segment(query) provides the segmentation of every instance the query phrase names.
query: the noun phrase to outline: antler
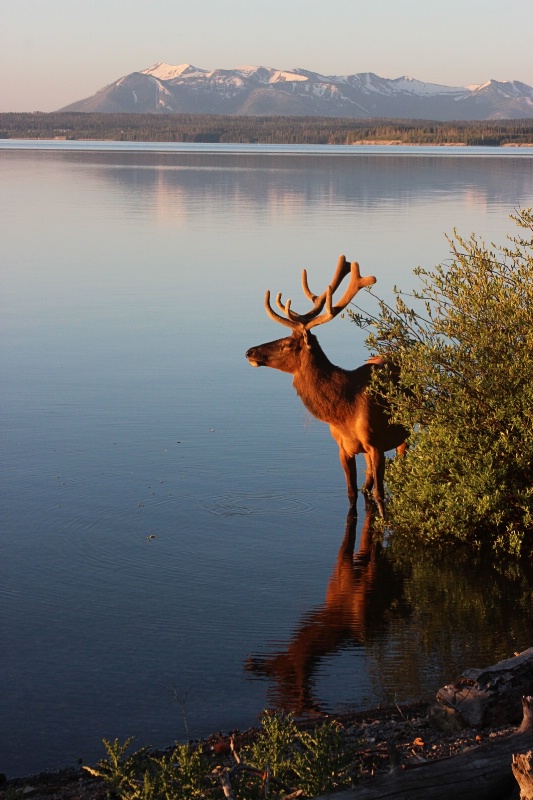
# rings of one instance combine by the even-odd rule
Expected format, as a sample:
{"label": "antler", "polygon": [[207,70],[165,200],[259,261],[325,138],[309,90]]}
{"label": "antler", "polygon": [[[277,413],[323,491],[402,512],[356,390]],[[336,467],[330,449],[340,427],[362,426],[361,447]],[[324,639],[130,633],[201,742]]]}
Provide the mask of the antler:
{"label": "antler", "polygon": [[[342,281],[350,272],[350,265],[343,254],[338,259],[336,270],[333,279],[329,285],[334,293],[340,285]],[[319,298],[311,292],[308,286],[307,279],[307,272],[304,268],[302,275],[302,284],[305,295],[314,303],[318,300],[322,300],[322,308],[326,297],[326,290]]]}
{"label": "antler", "polygon": [[278,293],[276,300],[278,307],[287,312],[287,317],[283,317],[273,310],[270,304],[270,292],[268,289],[265,296],[264,305],[267,313],[273,320],[293,329],[298,328],[298,323],[291,320],[288,316],[290,309],[290,301],[289,299],[284,307],[281,303],[281,293]]}
{"label": "antler", "polygon": [[[361,277],[358,262],[347,263],[345,256],[340,256],[334,276],[326,291],[318,296],[313,294],[309,289],[307,281],[307,271],[303,269],[302,282],[304,293],[314,304],[312,310],[301,316],[291,309],[291,300],[289,299],[283,305],[280,292],[276,298],[276,305],[285,314],[284,318],[270,307],[270,294],[268,290],[265,297],[265,307],[268,314],[273,320],[293,329],[302,325],[308,330],[320,324],[330,321],[345,308],[359,290],[376,282],[376,278],[372,276]],[[350,282],[345,292],[339,302],[333,306],[332,297],[347,274],[351,275]],[[325,313],[321,314],[324,304],[326,308]]]}
{"label": "antler", "polygon": [[353,261],[350,266],[350,282],[339,302],[333,306],[332,301],[333,290],[331,286],[327,287],[325,304],[326,308],[325,313],[315,317],[306,324],[306,328],[309,329],[318,325],[328,322],[345,309],[361,288],[375,284],[377,279],[373,276],[361,276],[358,262]]}

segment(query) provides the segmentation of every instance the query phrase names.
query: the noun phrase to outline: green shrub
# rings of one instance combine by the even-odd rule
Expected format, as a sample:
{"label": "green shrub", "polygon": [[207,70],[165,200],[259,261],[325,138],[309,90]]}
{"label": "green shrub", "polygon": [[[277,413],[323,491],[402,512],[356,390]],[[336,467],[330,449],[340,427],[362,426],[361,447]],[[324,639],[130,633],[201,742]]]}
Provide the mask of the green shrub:
{"label": "green shrub", "polygon": [[[250,747],[243,751],[242,756],[245,761],[260,771],[265,771],[267,767],[271,776],[287,787],[298,787],[306,797],[312,798],[324,793],[351,786],[351,770],[353,759],[353,749],[347,746],[335,724],[327,722],[317,724],[312,732],[299,729],[291,714],[264,712],[261,719],[262,729],[256,740]],[[250,793],[251,788],[249,782],[244,793],[238,795],[244,800],[250,800],[255,796]],[[257,797],[265,797],[264,792],[256,780],[256,788],[261,790]],[[280,796],[275,793],[276,786],[272,786],[272,797]]]}
{"label": "green shrub", "polygon": [[452,263],[438,266],[432,271],[415,269],[421,287],[410,296],[395,288],[396,302],[394,309],[381,301],[379,315],[371,320],[353,314],[357,324],[374,328],[366,342],[371,348],[392,357],[401,370],[401,384],[396,387],[381,378],[376,390],[385,391],[391,401],[394,419],[405,424],[412,433],[407,457],[389,463],[387,473],[389,523],[396,534],[428,542],[462,541],[478,548],[489,547],[513,555],[530,551],[533,543],[533,216],[531,210],[521,210],[512,218],[527,234],[510,238],[508,247],[487,246],[474,236],[464,239],[455,232],[450,240]]}

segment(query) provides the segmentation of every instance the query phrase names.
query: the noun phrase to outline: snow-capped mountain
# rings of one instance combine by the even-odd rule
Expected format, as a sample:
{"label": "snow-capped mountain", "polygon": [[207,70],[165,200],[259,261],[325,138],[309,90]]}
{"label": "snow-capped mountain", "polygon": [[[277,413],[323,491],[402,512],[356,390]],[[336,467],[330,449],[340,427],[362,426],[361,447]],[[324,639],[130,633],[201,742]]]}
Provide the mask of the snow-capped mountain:
{"label": "snow-capped mountain", "polygon": [[326,76],[303,69],[283,70],[259,66],[244,66],[231,70],[220,69],[206,70],[188,64],[174,65],[159,62],[151,67],[125,76],[100,90],[95,95],[64,107],[61,111],[148,113],[176,113],[266,116],[303,116],[456,120],[508,119],[533,117],[533,88],[521,82],[492,80],[480,85],[453,87],[428,83],[404,76],[394,79],[382,78],[371,72],[342,76]]}

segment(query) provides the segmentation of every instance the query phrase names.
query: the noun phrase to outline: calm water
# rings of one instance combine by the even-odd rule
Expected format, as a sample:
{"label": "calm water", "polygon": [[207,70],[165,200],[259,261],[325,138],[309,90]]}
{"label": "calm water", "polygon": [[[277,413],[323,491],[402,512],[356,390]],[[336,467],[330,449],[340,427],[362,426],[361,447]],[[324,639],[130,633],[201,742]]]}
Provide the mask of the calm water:
{"label": "calm water", "polygon": [[[263,313],[264,290],[281,291],[303,310],[299,273],[305,265],[314,291],[323,291],[342,252],[378,278],[376,293],[389,299],[394,284],[410,289],[416,265],[431,267],[450,256],[445,236],[454,229],[501,243],[515,228],[508,218],[517,206],[533,206],[533,152],[515,150],[203,147],[1,142],[0,147],[2,464],[1,543],[0,771],[14,775],[93,761],[102,754],[101,738],[136,736],[136,744],[167,745],[172,741],[253,724],[264,706],[336,711],[428,697],[468,666],[484,666],[532,644],[527,576],[500,578],[473,564],[441,563],[428,552],[406,560],[387,552],[352,560],[361,543],[362,507],[357,531],[346,515],[347,503],[336,447],[327,429],[304,412],[286,374],[251,369],[243,355],[248,347],[286,334]],[[366,357],[362,333],[344,318],[318,331],[330,359],[350,368]],[[364,309],[373,299],[363,292],[357,302]]]}

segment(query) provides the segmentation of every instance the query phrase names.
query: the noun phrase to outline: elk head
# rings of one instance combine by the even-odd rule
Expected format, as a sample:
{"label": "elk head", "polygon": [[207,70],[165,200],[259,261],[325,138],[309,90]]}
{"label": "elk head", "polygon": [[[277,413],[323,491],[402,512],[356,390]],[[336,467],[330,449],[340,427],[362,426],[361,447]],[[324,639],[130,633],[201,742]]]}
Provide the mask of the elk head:
{"label": "elk head", "polygon": [[[342,312],[361,288],[374,284],[377,280],[372,276],[361,277],[358,262],[348,263],[345,256],[340,256],[333,279],[325,291],[320,295],[313,294],[309,289],[306,269],[302,274],[302,282],[304,294],[313,304],[311,310],[304,314],[298,314],[292,310],[290,299],[283,303],[281,292],[276,296],[276,305],[284,316],[272,309],[270,301],[270,291],[266,292],[264,304],[268,315],[275,321],[292,330],[293,335],[251,348],[247,351],[246,356],[253,367],[266,366],[290,373],[295,374],[301,366],[302,354],[316,344],[316,340],[310,332],[312,328],[330,321]],[[338,302],[333,305],[333,295],[347,275],[351,275],[349,285]]]}

